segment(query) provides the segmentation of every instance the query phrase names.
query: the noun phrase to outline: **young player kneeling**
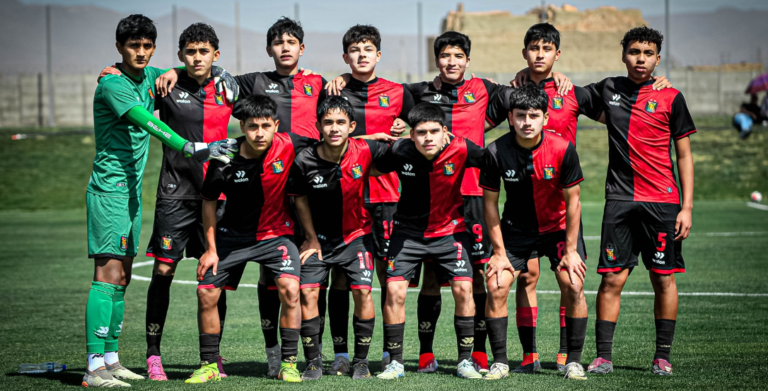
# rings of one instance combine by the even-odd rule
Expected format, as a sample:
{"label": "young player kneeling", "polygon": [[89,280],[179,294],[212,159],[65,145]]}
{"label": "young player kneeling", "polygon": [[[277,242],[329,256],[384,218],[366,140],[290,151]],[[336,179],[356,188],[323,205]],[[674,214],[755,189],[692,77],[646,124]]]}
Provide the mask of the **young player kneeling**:
{"label": "young player kneeling", "polygon": [[[568,140],[552,132],[542,132],[542,127],[546,125],[548,100],[546,92],[530,83],[514,92],[509,104],[509,122],[513,131],[501,137],[488,146],[480,182],[484,190],[485,216],[493,251],[487,272],[488,301],[486,307],[486,321],[494,363],[485,379],[496,380],[506,377],[509,372],[506,350],[508,318],[507,303],[510,286],[521,271],[525,271],[529,260],[547,256],[565,298],[568,351],[565,378],[585,380],[584,371],[580,363],[587,325],[587,308],[583,291],[584,274],[586,270],[583,239],[579,231],[581,209],[579,184],[583,178],[576,149]],[[502,179],[507,194],[503,216],[499,216],[498,199]]]}

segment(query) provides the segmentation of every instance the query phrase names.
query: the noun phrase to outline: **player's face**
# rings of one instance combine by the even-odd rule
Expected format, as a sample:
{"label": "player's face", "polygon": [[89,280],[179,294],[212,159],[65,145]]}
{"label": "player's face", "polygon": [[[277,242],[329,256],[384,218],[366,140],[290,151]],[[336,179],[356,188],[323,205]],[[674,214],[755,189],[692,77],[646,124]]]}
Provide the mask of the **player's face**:
{"label": "player's face", "polygon": [[179,60],[184,63],[188,74],[192,77],[201,81],[209,77],[213,63],[219,59],[220,54],[220,50],[215,50],[209,42],[187,42],[186,47],[178,52]]}
{"label": "player's face", "polygon": [[149,61],[154,54],[156,47],[154,43],[149,39],[144,38],[140,39],[130,39],[126,41],[124,45],[117,42],[116,45],[118,51],[122,57],[122,64],[127,67],[138,70],[143,70],[148,65]]}
{"label": "player's face", "polygon": [[444,46],[435,61],[442,80],[449,83],[454,84],[458,83],[462,81],[470,60],[461,48],[454,46]]}
{"label": "player's face", "polygon": [[543,128],[546,124],[548,119],[548,114],[538,109],[530,109],[526,110],[518,109],[514,109],[509,115],[509,121],[514,127],[517,138],[524,140],[537,140]]}
{"label": "player's face", "polygon": [[523,56],[526,60],[529,68],[531,72],[542,74],[548,74],[551,72],[554,62],[558,60],[560,55],[560,50],[556,49],[555,44],[550,42],[544,42],[544,40],[540,40],[535,42],[529,42],[528,46],[522,50]]}
{"label": "player's face", "polygon": [[279,124],[279,120],[275,120],[271,118],[249,118],[246,120],[240,122],[242,132],[246,137],[247,145],[256,153],[261,153],[265,151],[271,146],[274,135],[278,128]]}
{"label": "player's face", "polygon": [[622,60],[625,64],[628,71],[629,78],[637,82],[646,81],[650,79],[655,68],[660,63],[660,56],[655,43],[634,41],[633,40],[623,55]]}
{"label": "player's face", "polygon": [[325,114],[322,119],[318,122],[318,128],[323,137],[323,142],[328,145],[335,147],[346,145],[349,135],[354,131],[356,125],[356,121],[350,121],[347,114],[338,109],[334,109]]}
{"label": "player's face", "polygon": [[381,60],[381,53],[376,47],[373,42],[365,41],[352,44],[347,48],[347,53],[343,54],[343,58],[346,64],[348,64],[354,74],[368,74],[374,71],[375,66]]}
{"label": "player's face", "polygon": [[303,53],[305,47],[304,44],[299,42],[299,39],[289,34],[285,33],[281,36],[274,39],[267,48],[268,55],[273,58],[273,59],[277,68],[290,68],[295,67]]}
{"label": "player's face", "polygon": [[433,158],[442,150],[444,141],[445,132],[447,132],[447,127],[443,126],[436,122],[420,122],[415,128],[411,130],[411,139],[415,144],[418,151],[429,160]]}

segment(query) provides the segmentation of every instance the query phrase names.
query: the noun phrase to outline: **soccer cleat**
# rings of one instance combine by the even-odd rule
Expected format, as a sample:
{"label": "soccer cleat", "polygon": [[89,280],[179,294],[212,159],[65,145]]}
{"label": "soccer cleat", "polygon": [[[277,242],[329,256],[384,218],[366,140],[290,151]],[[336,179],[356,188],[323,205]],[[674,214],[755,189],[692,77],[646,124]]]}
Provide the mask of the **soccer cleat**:
{"label": "soccer cleat", "polygon": [[661,359],[654,359],[652,369],[652,374],[664,376],[668,376],[672,375],[672,365],[667,360]]}
{"label": "soccer cleat", "polygon": [[608,361],[598,356],[588,367],[587,372],[594,374],[607,374],[613,372],[613,366],[611,361]]}
{"label": "soccer cleat", "polygon": [[558,353],[556,356],[556,360],[557,370],[560,372],[565,372],[565,368],[567,360],[567,353]]}
{"label": "soccer cleat", "polygon": [[377,375],[378,379],[391,380],[396,379],[404,377],[404,366],[396,361],[391,361],[383,372]]}
{"label": "soccer cleat", "polygon": [[279,373],[281,369],[281,349],[279,344],[272,348],[266,348],[266,353],[268,365],[267,377],[278,377]]}
{"label": "soccer cleat", "polygon": [[200,368],[194,371],[190,378],[185,380],[185,383],[190,384],[198,384],[205,383],[211,381],[220,381],[221,378],[218,370],[217,363],[213,363],[203,362]]}
{"label": "soccer cleat", "polygon": [[513,372],[518,373],[528,373],[528,374],[541,371],[541,365],[539,359],[538,353],[524,353],[523,360],[519,366],[515,368]]}
{"label": "soccer cleat", "polygon": [[470,360],[466,359],[462,361],[457,365],[457,377],[465,379],[482,379],[483,377],[475,368],[473,363]]}
{"label": "soccer cleat", "polygon": [[280,366],[279,372],[277,378],[286,382],[301,382],[302,378],[297,368],[296,363],[292,363],[281,361]]}
{"label": "soccer cleat", "polygon": [[565,370],[564,378],[572,380],[587,380],[584,370],[581,364],[577,362],[573,362],[566,365]]}
{"label": "soccer cleat", "polygon": [[432,373],[436,371],[438,367],[438,363],[433,353],[425,353],[420,355],[419,359],[417,373]]}
{"label": "soccer cleat", "polygon": [[91,371],[86,369],[82,382],[82,387],[131,387],[131,385],[122,381],[115,379],[105,367],[100,367],[93,371]]}
{"label": "soccer cleat", "polygon": [[144,377],[133,372],[122,366],[119,361],[117,363],[111,364],[106,363],[106,368],[115,379],[124,380],[144,380]]}
{"label": "soccer cleat", "polygon": [[495,363],[490,367],[490,371],[482,378],[485,380],[499,380],[508,377],[509,373],[509,366],[505,364],[499,363]]}
{"label": "soccer cleat", "polygon": [[221,378],[225,378],[228,376],[225,372],[223,368],[223,361],[228,361],[220,356],[218,356],[217,363],[217,368],[219,372],[219,374]]}
{"label": "soccer cleat", "polygon": [[367,360],[364,360],[353,365],[352,369],[353,373],[352,380],[360,380],[373,379],[369,369]]}
{"label": "soccer cleat", "polygon": [[485,374],[489,372],[488,357],[485,352],[473,352],[471,356],[472,361],[477,372],[481,374]]}
{"label": "soccer cleat", "polygon": [[168,381],[167,376],[164,371],[161,360],[161,356],[154,355],[147,358],[147,368],[148,376],[150,380],[161,381]]}
{"label": "soccer cleat", "polygon": [[381,371],[384,372],[389,364],[391,359],[391,357],[389,353],[388,352],[384,352],[382,356],[381,365]]}
{"label": "soccer cleat", "polygon": [[331,366],[326,372],[327,375],[337,376],[341,376],[345,375],[349,372],[350,366],[349,359],[344,356],[337,356]]}
{"label": "soccer cleat", "polygon": [[322,376],[322,370],[323,372],[322,363],[322,357],[318,357],[314,359],[307,362],[307,366],[301,378],[303,380],[319,380]]}

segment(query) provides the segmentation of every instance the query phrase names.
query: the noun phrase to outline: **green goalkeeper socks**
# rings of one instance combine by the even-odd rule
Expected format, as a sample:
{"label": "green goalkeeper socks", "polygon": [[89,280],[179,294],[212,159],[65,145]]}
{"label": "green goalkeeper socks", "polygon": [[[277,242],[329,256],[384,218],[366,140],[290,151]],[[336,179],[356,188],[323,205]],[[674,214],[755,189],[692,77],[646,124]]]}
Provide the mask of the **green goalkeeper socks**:
{"label": "green goalkeeper socks", "polygon": [[111,316],[109,326],[109,332],[105,342],[105,352],[118,352],[118,338],[122,330],[125,310],[125,305],[124,296],[126,288],[125,286],[120,286],[114,285],[114,293],[112,297],[111,309]]}
{"label": "green goalkeeper socks", "polygon": [[112,317],[113,307],[113,297],[118,286],[112,284],[94,281],[93,280],[86,306],[86,344],[88,353],[104,354],[105,350],[105,342],[110,334],[110,321]]}

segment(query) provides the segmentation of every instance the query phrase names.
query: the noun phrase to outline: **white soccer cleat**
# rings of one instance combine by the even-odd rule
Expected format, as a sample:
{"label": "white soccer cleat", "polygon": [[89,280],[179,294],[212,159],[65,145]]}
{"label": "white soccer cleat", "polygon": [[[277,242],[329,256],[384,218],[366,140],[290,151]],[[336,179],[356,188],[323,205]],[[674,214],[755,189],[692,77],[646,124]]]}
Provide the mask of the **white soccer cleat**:
{"label": "white soccer cleat", "polygon": [[482,379],[483,377],[475,368],[474,364],[470,360],[466,359],[458,363],[457,370],[457,376],[464,379]]}
{"label": "white soccer cleat", "polygon": [[573,362],[566,365],[564,378],[572,380],[587,380],[584,369],[580,363],[577,362]]}
{"label": "white soccer cleat", "polygon": [[380,379],[388,380],[392,380],[404,377],[404,366],[398,362],[393,360],[389,363],[384,371],[376,376]]}

